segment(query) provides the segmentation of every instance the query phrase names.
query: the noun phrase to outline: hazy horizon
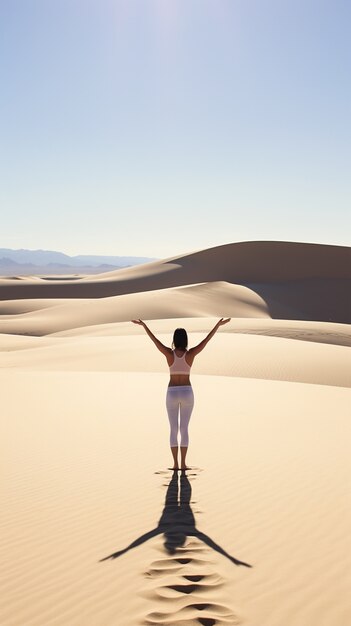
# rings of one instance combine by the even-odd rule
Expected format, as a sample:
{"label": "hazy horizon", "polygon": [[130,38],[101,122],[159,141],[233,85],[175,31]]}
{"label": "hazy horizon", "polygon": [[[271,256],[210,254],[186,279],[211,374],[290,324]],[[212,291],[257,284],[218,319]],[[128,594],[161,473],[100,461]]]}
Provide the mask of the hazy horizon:
{"label": "hazy horizon", "polygon": [[93,252],[88,252],[82,253],[78,252],[73,254],[67,252],[61,249],[37,248],[33,249],[24,247],[18,248],[9,248],[0,246],[0,254],[2,250],[8,250],[14,252],[22,252],[36,253],[41,252],[50,254],[51,253],[63,254],[70,258],[81,257],[96,257],[100,259],[108,258],[123,259],[144,259],[144,262],[155,260],[161,260],[166,258],[194,252],[209,248],[221,247],[222,246],[234,244],[255,242],[272,241],[286,243],[303,243],[307,244],[332,246],[343,247],[349,247],[351,246],[340,244],[332,244],[321,242],[293,241],[291,240],[267,240],[256,240],[228,241],[220,244],[216,244],[202,248],[195,248],[191,250],[181,250],[177,253],[170,255],[161,256],[151,255],[125,254],[101,254]]}
{"label": "hazy horizon", "polygon": [[2,247],[59,250],[70,255],[81,254],[166,257],[238,241],[277,240],[350,246],[351,219],[350,144],[350,69],[351,47],[349,32],[351,5],[341,1],[245,0],[194,0],[188,3],[157,0],[143,2],[102,0],[98,3],[17,1],[0,5],[0,68],[3,91],[0,203],[3,209],[1,243]]}

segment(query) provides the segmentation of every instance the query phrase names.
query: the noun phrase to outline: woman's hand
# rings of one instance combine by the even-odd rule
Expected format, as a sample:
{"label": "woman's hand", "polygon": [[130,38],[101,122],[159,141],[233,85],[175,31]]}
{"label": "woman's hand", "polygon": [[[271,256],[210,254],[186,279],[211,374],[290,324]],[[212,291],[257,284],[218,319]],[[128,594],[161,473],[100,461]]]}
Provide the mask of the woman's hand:
{"label": "woman's hand", "polygon": [[228,319],[221,318],[218,323],[218,326],[221,326],[231,321],[231,318],[226,318]]}
{"label": "woman's hand", "polygon": [[134,323],[140,325],[145,326],[145,324],[142,320],[138,319],[134,319],[136,320],[130,320]]}

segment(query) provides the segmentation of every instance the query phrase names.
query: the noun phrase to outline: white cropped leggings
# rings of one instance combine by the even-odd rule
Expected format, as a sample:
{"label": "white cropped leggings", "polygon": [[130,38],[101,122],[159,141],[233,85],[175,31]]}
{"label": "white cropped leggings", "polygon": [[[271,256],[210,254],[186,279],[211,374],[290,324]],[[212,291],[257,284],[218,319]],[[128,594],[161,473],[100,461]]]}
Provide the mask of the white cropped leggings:
{"label": "white cropped leggings", "polygon": [[[194,404],[194,397],[191,385],[187,385],[185,386],[174,386],[168,387],[166,399],[166,404],[170,425],[170,446],[173,447],[178,446],[178,430],[180,430],[180,446],[187,447],[189,442],[188,431],[189,422]],[[179,415],[179,423],[178,420],[178,413]]]}

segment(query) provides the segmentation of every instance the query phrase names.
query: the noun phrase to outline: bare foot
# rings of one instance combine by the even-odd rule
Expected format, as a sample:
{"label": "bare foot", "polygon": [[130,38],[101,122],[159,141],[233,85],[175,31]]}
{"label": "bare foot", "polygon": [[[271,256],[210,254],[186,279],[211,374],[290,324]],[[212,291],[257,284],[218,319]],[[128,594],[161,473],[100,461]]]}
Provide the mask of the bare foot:
{"label": "bare foot", "polygon": [[184,465],[183,467],[182,465],[180,469],[183,471],[185,470],[189,470],[192,469],[188,466]]}

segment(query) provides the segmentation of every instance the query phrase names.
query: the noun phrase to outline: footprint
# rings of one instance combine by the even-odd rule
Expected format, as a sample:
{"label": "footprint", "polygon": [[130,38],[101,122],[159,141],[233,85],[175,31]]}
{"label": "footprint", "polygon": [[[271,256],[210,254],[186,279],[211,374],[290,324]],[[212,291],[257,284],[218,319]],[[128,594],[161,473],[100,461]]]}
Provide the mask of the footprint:
{"label": "footprint", "polygon": [[190,582],[199,582],[203,581],[202,586],[206,586],[210,588],[222,586],[224,581],[223,577],[216,573],[210,573],[206,574],[195,574],[197,575],[189,574],[183,574],[182,577]]}
{"label": "footprint", "polygon": [[170,574],[177,572],[182,568],[182,564],[181,564],[174,560],[165,561],[159,560],[161,561],[156,561],[151,564],[149,570],[144,574],[147,576],[158,576]]}
{"label": "footprint", "polygon": [[[145,623],[149,626],[195,626],[200,624],[202,626],[213,626],[215,625],[222,626],[226,625],[231,626],[239,626],[240,620],[234,615],[230,609],[221,605],[206,603],[198,604],[191,604],[171,613],[152,612],[146,616]],[[205,615],[198,615],[199,611],[204,611]]]}
{"label": "footprint", "polygon": [[213,614],[217,615],[217,617],[226,618],[230,618],[234,620],[233,625],[239,622],[232,613],[232,611],[227,607],[220,604],[208,603],[193,603],[188,606],[198,611],[209,611]]}
{"label": "footprint", "polygon": [[191,606],[196,609],[200,611],[204,610],[211,606],[211,605],[207,603],[202,603],[200,604],[192,604]]}
{"label": "footprint", "polygon": [[[172,558],[155,560],[151,563],[149,569],[143,574],[148,577],[152,577],[163,576],[169,574],[176,573],[181,570],[183,570],[185,576],[187,573],[184,569],[188,564],[191,568],[190,572],[188,569],[188,575],[195,574],[193,567],[201,567],[208,566],[208,561],[202,558],[182,557],[177,558]],[[204,574],[203,576],[212,576],[214,574]]]}
{"label": "footprint", "polygon": [[186,585],[178,584],[180,585],[174,584],[176,585],[167,585],[166,587],[180,593],[187,594],[193,593],[195,591],[200,590],[198,585],[194,584]]}

